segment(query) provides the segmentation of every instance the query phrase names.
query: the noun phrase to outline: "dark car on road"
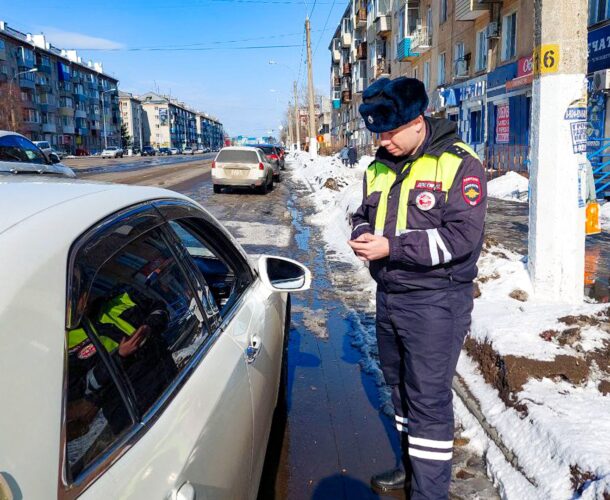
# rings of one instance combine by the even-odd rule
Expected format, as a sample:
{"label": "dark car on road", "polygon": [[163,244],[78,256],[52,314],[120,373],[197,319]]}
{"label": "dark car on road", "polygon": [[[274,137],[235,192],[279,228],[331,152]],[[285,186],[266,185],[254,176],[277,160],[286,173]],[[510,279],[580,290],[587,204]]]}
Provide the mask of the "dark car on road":
{"label": "dark car on road", "polygon": [[270,144],[255,144],[250,146],[258,148],[262,150],[268,160],[274,168],[274,176],[276,181],[280,181],[280,176],[279,171],[284,168],[284,161],[278,149],[274,145]]}
{"label": "dark car on road", "polygon": [[155,156],[156,154],[156,150],[151,146],[144,146],[142,149],[141,156]]}
{"label": "dark car on road", "polygon": [[159,155],[171,155],[171,153],[170,148],[164,147],[160,147],[158,151]]}

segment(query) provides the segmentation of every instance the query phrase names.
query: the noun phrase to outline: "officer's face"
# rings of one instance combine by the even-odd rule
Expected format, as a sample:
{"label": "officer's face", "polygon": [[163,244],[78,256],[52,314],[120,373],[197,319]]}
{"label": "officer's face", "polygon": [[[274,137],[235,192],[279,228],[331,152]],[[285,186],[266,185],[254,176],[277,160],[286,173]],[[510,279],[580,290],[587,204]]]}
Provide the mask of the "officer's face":
{"label": "officer's face", "polygon": [[412,154],[423,142],[425,137],[425,123],[422,115],[408,123],[396,129],[386,132],[381,133],[380,145],[386,148],[389,153],[394,156],[404,156]]}

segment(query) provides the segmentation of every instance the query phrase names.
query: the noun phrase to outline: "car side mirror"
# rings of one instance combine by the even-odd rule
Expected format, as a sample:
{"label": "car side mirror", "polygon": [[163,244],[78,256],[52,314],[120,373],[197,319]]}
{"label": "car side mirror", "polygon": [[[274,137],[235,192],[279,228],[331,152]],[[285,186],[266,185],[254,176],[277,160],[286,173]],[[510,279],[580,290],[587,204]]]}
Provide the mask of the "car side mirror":
{"label": "car side mirror", "polygon": [[304,291],[309,289],[311,285],[311,273],[308,268],[294,260],[282,257],[270,256],[262,255],[258,261],[258,269],[261,280],[266,287],[275,292],[287,292]]}
{"label": "car side mirror", "polygon": [[61,162],[61,160],[57,154],[53,152],[52,151],[49,155],[51,162],[51,163],[56,164]]}

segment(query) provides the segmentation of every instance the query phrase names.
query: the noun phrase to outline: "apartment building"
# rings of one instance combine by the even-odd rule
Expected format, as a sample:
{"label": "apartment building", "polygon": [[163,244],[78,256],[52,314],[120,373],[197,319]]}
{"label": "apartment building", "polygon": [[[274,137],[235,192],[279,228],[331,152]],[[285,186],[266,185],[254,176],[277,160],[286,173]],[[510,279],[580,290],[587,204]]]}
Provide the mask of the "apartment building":
{"label": "apartment building", "polygon": [[142,105],[141,100],[129,93],[125,92],[119,92],[119,105],[121,121],[125,126],[132,142],[129,146],[141,149],[143,145],[143,133],[142,110]]}
{"label": "apartment building", "polygon": [[533,37],[533,2],[529,0],[483,1],[471,0],[359,0],[353,0],[348,6],[331,42],[331,90],[334,112],[332,133],[336,144],[353,143],[368,151],[377,139],[366,132],[357,111],[363,89],[380,77],[410,76],[422,80],[428,92],[430,104],[426,114],[456,120],[461,137],[476,149],[482,158],[524,163],[527,159],[530,121]]}
{"label": "apartment building", "polygon": [[209,147],[216,149],[222,147],[224,139],[224,132],[222,124],[216,119],[206,114],[193,110],[184,103],[170,97],[151,92],[138,96],[142,107],[142,125],[144,145],[150,145],[157,148],[162,147],[192,148]]}
{"label": "apartment building", "polygon": [[104,144],[104,128],[107,142],[110,146],[120,142],[119,111],[117,90],[118,80],[104,73],[102,63],[83,61],[76,51],[59,49],[47,42],[43,34],[35,35],[23,33],[8,26],[6,22],[0,21],[0,88],[5,96],[16,96],[11,105],[18,111],[19,121],[11,123],[14,128],[33,140],[46,140],[57,149],[71,153],[100,151]]}

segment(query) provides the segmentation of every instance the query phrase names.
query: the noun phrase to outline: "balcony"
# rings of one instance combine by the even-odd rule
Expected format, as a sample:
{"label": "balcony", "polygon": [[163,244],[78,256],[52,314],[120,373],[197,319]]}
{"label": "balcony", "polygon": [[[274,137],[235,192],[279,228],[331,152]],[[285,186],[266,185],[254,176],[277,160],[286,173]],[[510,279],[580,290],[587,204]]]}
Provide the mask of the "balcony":
{"label": "balcony", "polygon": [[343,76],[347,76],[351,75],[351,64],[349,63],[344,63],[343,66],[342,70],[342,74]]}
{"label": "balcony", "polygon": [[76,109],[74,115],[75,118],[87,118],[87,111],[85,110],[80,109]]}
{"label": "balcony", "polygon": [[62,133],[65,134],[74,134],[75,130],[73,125],[63,125],[62,128]]}
{"label": "balcony", "polygon": [[332,79],[332,83],[333,87],[337,87],[340,86],[341,82],[341,77],[337,75],[334,75]]}
{"label": "balcony", "polygon": [[350,46],[352,41],[352,37],[351,33],[347,32],[346,33],[342,33],[341,38],[341,42],[343,47],[348,47]]}
{"label": "balcony", "polygon": [[60,116],[66,116],[73,117],[75,113],[74,108],[60,105],[60,106],[57,111]]}
{"label": "balcony", "polygon": [[50,92],[51,90],[51,84],[48,80],[44,79],[37,79],[35,84],[38,88],[39,92]]}
{"label": "balcony", "polygon": [[368,55],[367,50],[367,42],[360,42],[357,47],[356,50],[356,58],[359,60],[363,60],[367,59]]}
{"label": "balcony", "polygon": [[49,101],[44,103],[39,103],[39,108],[41,112],[52,113],[56,112],[57,110],[57,104],[53,101]]}
{"label": "balcony", "polygon": [[76,135],[83,136],[88,136],[89,134],[89,129],[86,127],[79,127],[75,129],[75,131]]}
{"label": "balcony", "polygon": [[56,130],[56,125],[53,123],[43,123],[42,126],[42,132],[45,133],[56,133],[57,129]]}
{"label": "balcony", "polygon": [[456,0],[455,5],[455,17],[456,21],[473,21],[485,14],[488,10],[488,6],[479,0]]}
{"label": "balcony", "polygon": [[4,60],[3,61],[7,60],[7,57],[6,48],[1,48],[0,51],[0,60]]}
{"label": "balcony", "polygon": [[387,15],[382,15],[377,18],[375,22],[375,26],[376,34],[383,37],[390,34],[392,29],[391,16]]}
{"label": "balcony", "polygon": [[367,14],[366,7],[360,7],[356,12],[356,26],[359,27],[365,27],[367,23]]}
{"label": "balcony", "polygon": [[21,98],[21,104],[23,108],[28,109],[38,109],[38,105],[33,99],[30,95],[25,99]]}
{"label": "balcony", "polygon": [[342,103],[347,103],[351,102],[352,98],[351,91],[349,90],[344,90],[343,92],[342,90],[342,95],[341,99]]}
{"label": "balcony", "polygon": [[413,41],[411,37],[407,37],[402,39],[399,43],[397,49],[397,60],[402,61],[411,61],[419,56],[420,54],[413,51],[412,46],[412,41]]}
{"label": "balcony", "polygon": [[356,78],[353,83],[354,87],[353,89],[355,93],[361,93],[363,92],[365,87],[366,87],[364,78]]}
{"label": "balcony", "polygon": [[332,57],[333,63],[339,63],[341,59],[341,54],[340,50],[334,49],[332,51]]}
{"label": "balcony", "polygon": [[373,76],[370,79],[375,80],[381,78],[389,78],[391,71],[391,64],[385,61],[384,58],[380,58],[374,68]]}
{"label": "balcony", "polygon": [[97,121],[91,121],[90,124],[90,128],[92,131],[95,130],[100,130],[100,123]]}
{"label": "balcony", "polygon": [[20,128],[25,132],[39,132],[41,128],[41,126],[39,122],[27,122],[27,121],[22,123]]}
{"label": "balcony", "polygon": [[428,33],[428,27],[420,27],[412,33],[411,40],[411,50],[417,50],[418,53],[423,53],[427,51],[431,48],[432,42],[432,33]]}
{"label": "balcony", "polygon": [[37,65],[38,71],[50,75],[52,72],[52,70],[50,62],[39,62]]}
{"label": "balcony", "polygon": [[339,99],[333,99],[332,101],[332,105],[333,109],[340,109],[341,105],[341,100]]}
{"label": "balcony", "polygon": [[22,89],[23,88],[35,89],[35,81],[32,79],[25,77],[25,75],[23,75],[19,77],[19,85]]}

